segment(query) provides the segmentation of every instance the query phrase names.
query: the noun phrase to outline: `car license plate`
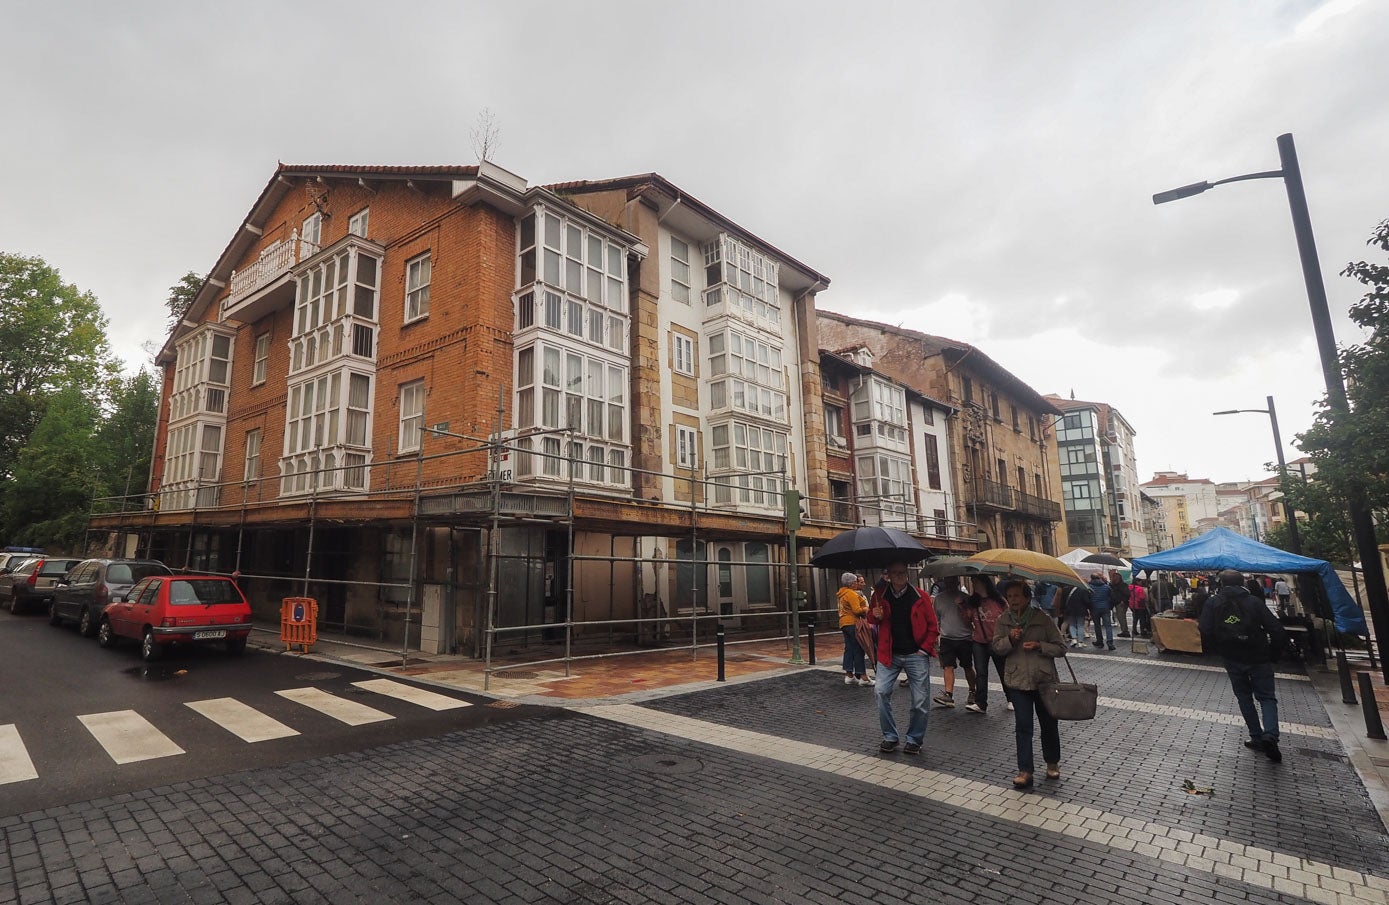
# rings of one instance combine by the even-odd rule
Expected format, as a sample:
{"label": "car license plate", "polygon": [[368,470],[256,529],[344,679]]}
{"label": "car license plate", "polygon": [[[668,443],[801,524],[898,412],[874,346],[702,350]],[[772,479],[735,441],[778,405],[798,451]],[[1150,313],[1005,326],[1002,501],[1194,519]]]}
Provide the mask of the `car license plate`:
{"label": "car license plate", "polygon": [[197,631],[193,633],[193,640],[200,640],[221,639],[226,637],[226,630],[205,630],[203,631]]}

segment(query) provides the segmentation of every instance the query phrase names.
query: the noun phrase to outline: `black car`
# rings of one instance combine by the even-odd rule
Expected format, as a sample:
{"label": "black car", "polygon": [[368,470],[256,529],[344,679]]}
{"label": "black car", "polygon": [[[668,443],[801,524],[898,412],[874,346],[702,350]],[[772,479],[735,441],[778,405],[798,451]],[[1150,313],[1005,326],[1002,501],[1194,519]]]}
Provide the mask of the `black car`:
{"label": "black car", "polygon": [[12,573],[0,578],[0,594],[7,596],[9,609],[13,615],[32,609],[46,608],[53,597],[55,584],[82,560],[75,558],[58,558],[40,557],[25,563]]}
{"label": "black car", "polygon": [[153,560],[105,559],[87,559],[75,565],[64,580],[57,583],[49,610],[50,622],[56,626],[68,620],[77,622],[82,635],[94,636],[98,629],[102,613],[108,604],[118,600],[143,578],[152,575],[172,575],[172,571],[162,563]]}

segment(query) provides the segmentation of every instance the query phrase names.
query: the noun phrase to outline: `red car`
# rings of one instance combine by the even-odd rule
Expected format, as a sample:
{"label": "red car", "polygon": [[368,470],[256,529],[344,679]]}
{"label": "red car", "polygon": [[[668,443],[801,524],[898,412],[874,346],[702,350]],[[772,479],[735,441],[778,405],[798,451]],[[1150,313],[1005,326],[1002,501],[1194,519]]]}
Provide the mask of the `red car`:
{"label": "red car", "polygon": [[118,601],[110,603],[103,612],[98,631],[98,644],[110,648],[120,637],[140,640],[142,658],[148,662],[158,659],[167,645],[179,643],[224,643],[231,654],[239,654],[244,651],[251,628],[252,617],[251,608],[237,585],[228,577],[212,575],[153,575],[143,579]]}

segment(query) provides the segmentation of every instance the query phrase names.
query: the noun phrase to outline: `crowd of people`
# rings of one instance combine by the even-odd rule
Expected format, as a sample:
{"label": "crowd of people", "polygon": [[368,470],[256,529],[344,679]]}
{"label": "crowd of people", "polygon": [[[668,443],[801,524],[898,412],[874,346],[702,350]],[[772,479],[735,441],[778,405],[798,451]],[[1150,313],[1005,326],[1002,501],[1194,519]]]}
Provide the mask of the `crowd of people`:
{"label": "crowd of people", "polygon": [[[1039,733],[1046,780],[1060,780],[1061,741],[1058,721],[1042,705],[1041,688],[1059,681],[1055,661],[1086,641],[1091,629],[1094,647],[1115,650],[1115,638],[1151,637],[1153,615],[1174,608],[1180,598],[1187,614],[1198,619],[1207,649],[1221,656],[1250,735],[1245,745],[1281,762],[1272,664],[1288,637],[1264,600],[1264,589],[1233,571],[1180,588],[1167,577],[1128,583],[1114,570],[1107,576],[1095,571],[1083,587],[1034,586],[1012,577],[997,584],[988,575],[944,576],[927,592],[912,585],[907,564],[893,563],[869,595],[864,575],[848,572],[841,574],[838,612],[844,640],[843,671],[845,685],[874,686],[881,735],[880,752],[919,755],[924,744],[931,705],[954,709],[961,673],[966,687],[965,711],[981,715],[988,711],[990,666],[1003,688],[1008,709],[1014,713],[1017,767],[1012,786],[1025,790],[1035,784],[1034,736]],[[905,734],[899,732],[890,701],[898,684],[909,689],[910,715]],[[931,660],[940,660],[942,691],[930,698]]]}

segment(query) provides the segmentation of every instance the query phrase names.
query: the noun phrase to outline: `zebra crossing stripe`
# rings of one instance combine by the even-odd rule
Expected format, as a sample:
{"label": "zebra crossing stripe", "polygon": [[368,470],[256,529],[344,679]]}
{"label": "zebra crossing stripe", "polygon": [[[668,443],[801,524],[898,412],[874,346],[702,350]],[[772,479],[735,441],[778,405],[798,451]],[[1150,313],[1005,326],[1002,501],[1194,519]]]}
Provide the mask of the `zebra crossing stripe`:
{"label": "zebra crossing stripe", "polygon": [[393,719],[391,715],[362,704],[347,700],[312,687],[277,691],[276,694],[311,708],[348,725],[353,726]]}
{"label": "zebra crossing stripe", "polygon": [[27,780],[36,779],[38,775],[17,728],[14,724],[0,725],[0,785]]}
{"label": "zebra crossing stripe", "polygon": [[132,709],[96,714],[81,715],[77,717],[117,764],[123,764],[183,754],[186,752]]}
{"label": "zebra crossing stripe", "polygon": [[352,683],[354,686],[421,706],[436,711],[440,711],[471,706],[468,702],[459,700],[414,686],[386,679],[375,679]]}
{"label": "zebra crossing stripe", "polygon": [[299,732],[233,698],[226,697],[185,703],[187,706],[243,740],[252,743],[299,735]]}

